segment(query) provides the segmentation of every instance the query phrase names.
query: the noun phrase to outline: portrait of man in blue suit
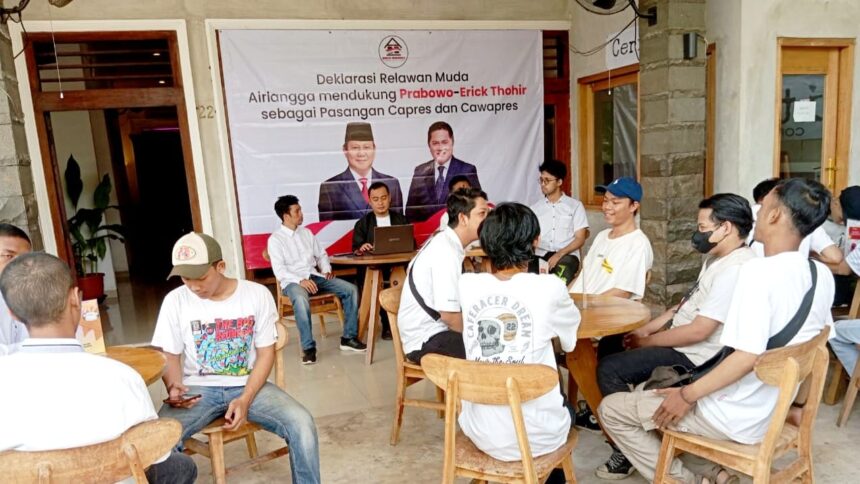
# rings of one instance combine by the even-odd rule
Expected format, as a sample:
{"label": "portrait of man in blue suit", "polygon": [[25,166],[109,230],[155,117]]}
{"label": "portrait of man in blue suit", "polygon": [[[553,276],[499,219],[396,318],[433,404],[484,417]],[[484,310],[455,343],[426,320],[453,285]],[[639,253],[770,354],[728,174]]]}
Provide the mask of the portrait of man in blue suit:
{"label": "portrait of man in blue suit", "polygon": [[375,182],[383,182],[389,187],[391,201],[390,210],[401,214],[403,207],[402,194],[398,179],[377,171],[372,167],[375,157],[375,145],[371,125],[365,122],[352,122],[347,124],[344,143],[342,149],[348,163],[346,170],[322,182],[320,186],[318,208],[320,221],[339,220],[352,220],[359,219],[372,210],[369,201],[368,188]]}
{"label": "portrait of man in blue suit", "polygon": [[481,190],[476,167],[453,156],[454,138],[453,129],[448,123],[440,121],[432,123],[428,130],[428,146],[433,159],[418,165],[414,171],[407,201],[405,214],[408,220],[413,223],[426,220],[441,209],[445,208],[450,180],[459,175],[465,176],[473,188]]}

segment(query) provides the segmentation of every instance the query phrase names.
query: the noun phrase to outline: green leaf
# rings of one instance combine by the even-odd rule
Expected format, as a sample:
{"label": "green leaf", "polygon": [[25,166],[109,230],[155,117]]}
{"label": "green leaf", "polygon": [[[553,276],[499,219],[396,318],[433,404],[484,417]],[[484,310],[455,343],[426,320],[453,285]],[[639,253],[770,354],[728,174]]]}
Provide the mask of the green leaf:
{"label": "green leaf", "polygon": [[109,175],[105,174],[95,190],[93,196],[94,202],[94,206],[102,211],[108,207],[110,201],[111,183]]}
{"label": "green leaf", "polygon": [[81,173],[79,164],[74,158],[72,154],[69,157],[64,175],[67,193],[71,201],[74,208],[76,208],[83,189],[83,182],[81,178]]}

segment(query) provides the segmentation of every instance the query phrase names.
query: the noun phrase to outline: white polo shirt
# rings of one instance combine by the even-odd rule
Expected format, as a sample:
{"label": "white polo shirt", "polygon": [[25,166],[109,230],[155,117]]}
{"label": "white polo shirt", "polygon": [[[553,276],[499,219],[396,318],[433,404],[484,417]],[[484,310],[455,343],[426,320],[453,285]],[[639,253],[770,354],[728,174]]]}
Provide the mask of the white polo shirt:
{"label": "white polo shirt", "polygon": [[38,451],[74,448],[112,440],[135,424],[157,418],[147,387],[139,374],[124,364],[104,356],[87,353],[76,339],[37,339],[29,338],[22,343],[20,351],[0,359],[0,387],[5,390],[0,402],[0,414],[5,416],[0,424],[0,450]]}
{"label": "white polo shirt", "polygon": [[202,300],[184,285],[172,290],[165,298],[160,309],[151,345],[173,354],[184,354],[183,381],[184,385],[217,386],[244,386],[254,366],[257,347],[267,347],[275,344],[277,338],[275,324],[278,317],[273,297],[266,287],[250,281],[239,280],[235,292],[223,301]]}
{"label": "white polo shirt", "polygon": [[[770,257],[752,259],[741,266],[720,342],[737,350],[758,355],[765,352],[768,339],[784,328],[796,313],[804,296],[811,284],[811,275],[807,256],[790,250]],[[778,398],[778,388],[766,385],[752,371],[737,381],[700,399],[697,404],[704,417],[733,440],[743,444],[755,444],[761,442],[766,432]],[[817,283],[809,316],[789,345],[800,344],[813,338],[827,325],[833,325],[830,309],[834,294],[834,282],[831,272],[822,263],[814,262],[817,273]]]}
{"label": "white polo shirt", "polygon": [[[585,208],[580,201],[563,194],[554,204],[545,197],[530,207],[538,218],[540,225],[540,241],[535,253],[541,257],[548,252],[555,252],[570,244],[573,240],[576,231],[589,227]],[[570,254],[580,259],[580,251],[576,250]]]}
{"label": "white polo shirt", "polygon": [[283,290],[291,283],[297,283],[314,275],[322,277],[332,270],[327,253],[320,245],[311,231],[301,225],[294,230],[282,225],[268,239],[267,248],[273,272]]}
{"label": "white polo shirt", "polygon": [[21,342],[28,338],[28,332],[26,326],[12,318],[2,294],[0,294],[0,356],[10,354],[18,350]]}
{"label": "white polo shirt", "polygon": [[[408,270],[412,275],[417,290],[427,306],[439,312],[460,312],[460,298],[458,288],[465,252],[458,236],[449,226],[442,231],[433,236],[410,263]],[[408,281],[404,283],[398,314],[398,325],[404,350],[406,354],[419,350],[426,341],[436,334],[449,329],[444,322],[433,320],[421,307],[412,294]]]}

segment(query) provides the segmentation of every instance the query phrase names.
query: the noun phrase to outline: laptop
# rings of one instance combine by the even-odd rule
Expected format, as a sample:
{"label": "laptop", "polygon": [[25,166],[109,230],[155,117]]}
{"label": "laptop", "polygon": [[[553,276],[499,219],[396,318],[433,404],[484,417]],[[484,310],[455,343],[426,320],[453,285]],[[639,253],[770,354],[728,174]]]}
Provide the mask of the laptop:
{"label": "laptop", "polygon": [[410,252],[414,251],[414,243],[413,225],[403,225],[384,227],[374,227],[374,248],[371,254],[379,255]]}

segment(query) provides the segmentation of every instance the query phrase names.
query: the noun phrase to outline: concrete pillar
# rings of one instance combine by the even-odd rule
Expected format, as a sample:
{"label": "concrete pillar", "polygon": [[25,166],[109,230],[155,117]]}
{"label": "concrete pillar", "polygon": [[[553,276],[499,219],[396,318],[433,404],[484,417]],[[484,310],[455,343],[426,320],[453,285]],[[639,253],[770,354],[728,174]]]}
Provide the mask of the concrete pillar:
{"label": "concrete pillar", "polygon": [[644,194],[641,212],[641,227],[651,240],[654,252],[654,264],[646,300],[657,305],[676,304],[698,275],[702,260],[691,248],[690,238],[696,226],[697,206],[703,195],[703,181],[706,137],[705,130],[705,86],[706,76],[705,45],[700,41],[697,58],[683,60],[682,35],[687,32],[705,33],[706,0],[640,0],[639,4],[643,11],[655,5],[657,9],[657,24],[650,27],[644,18],[639,21],[640,43],[640,148],[641,178]]}
{"label": "concrete pillar", "polygon": [[36,250],[41,250],[43,245],[38,222],[38,214],[34,191],[33,180],[24,127],[17,81],[14,68],[12,46],[7,25],[0,25],[0,222],[11,223],[24,229],[29,235]]}

